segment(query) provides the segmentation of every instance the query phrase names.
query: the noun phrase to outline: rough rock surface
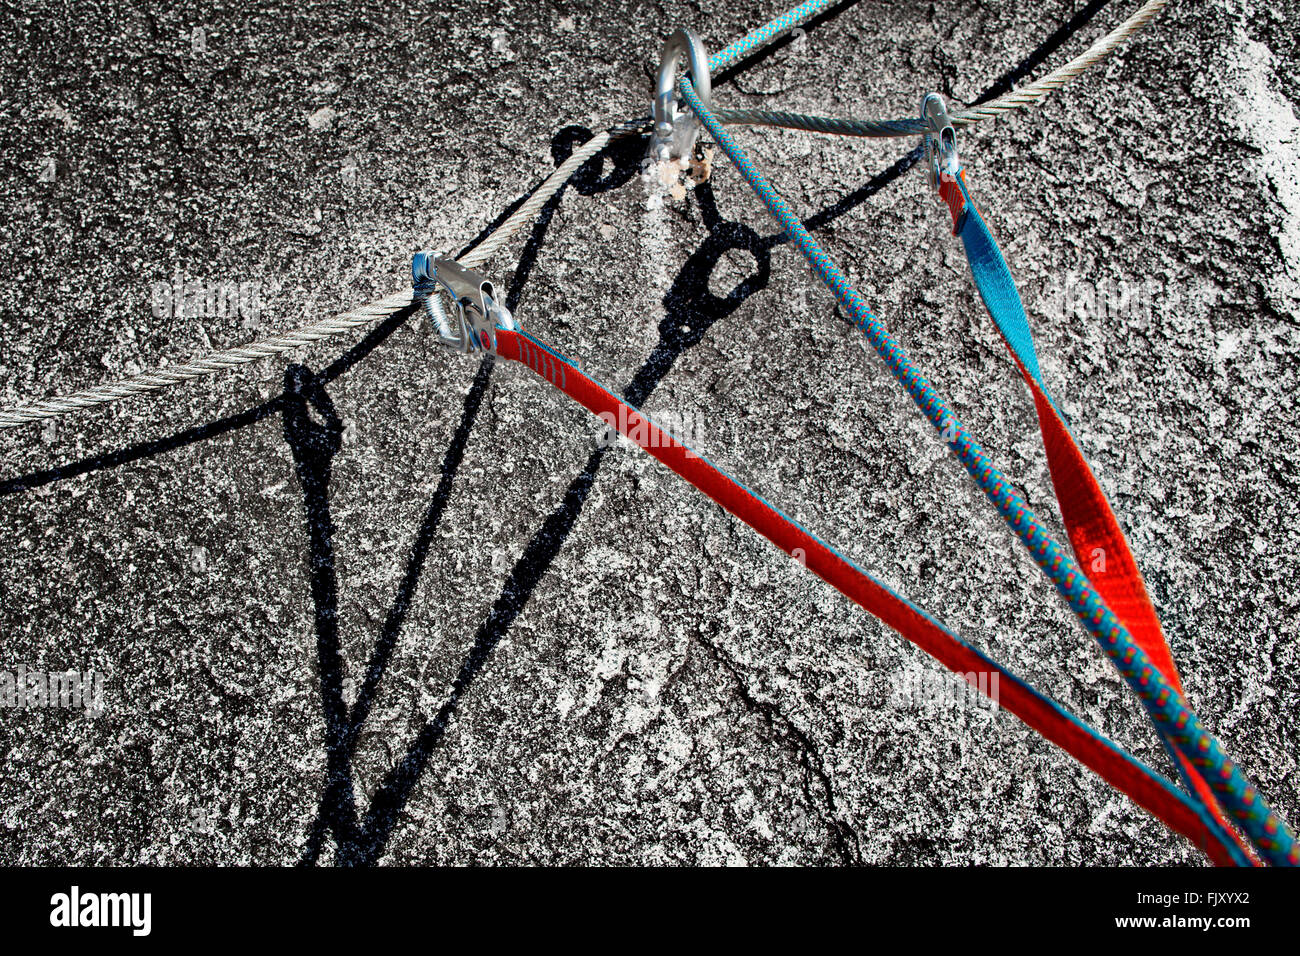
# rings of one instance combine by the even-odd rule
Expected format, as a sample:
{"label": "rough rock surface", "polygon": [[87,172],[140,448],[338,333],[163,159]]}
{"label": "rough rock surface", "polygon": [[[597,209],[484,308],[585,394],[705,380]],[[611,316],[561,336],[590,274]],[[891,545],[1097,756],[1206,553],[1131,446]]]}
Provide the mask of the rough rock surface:
{"label": "rough rock surface", "polygon": [[[941,669],[633,448],[598,449],[590,416],[522,369],[488,368],[439,348],[419,316],[208,381],[0,436],[0,669],[95,670],[105,675],[105,713],[96,720],[60,709],[0,709],[0,863],[1048,863],[1195,863],[1196,851],[1005,713],[992,713],[951,677],[938,701],[901,694]],[[695,25],[713,50],[778,13],[783,2],[454,3],[303,3],[285,6],[36,4],[0,12],[0,262],[0,405],[76,389],[335,313],[401,287],[416,248],[462,249],[590,131],[648,110],[654,53],[671,26]],[[1300,659],[1297,642],[1300,223],[1296,3],[1178,0],[1126,52],[1043,105],[960,136],[970,179],[1023,288],[1045,371],[1127,530],[1198,711],[1285,817],[1299,823]],[[635,146],[614,152],[564,193],[542,229],[523,234],[488,265],[523,322],[618,388],[638,379],[649,411],[678,420],[717,461],[922,606],[1159,768],[1169,767],[1137,704],[1043,579],[725,162],[683,201],[648,191]],[[747,129],[741,138],[1040,514],[1055,513],[1032,407],[978,301],[942,209],[907,158],[912,145]],[[1105,3],[1054,50],[1043,46],[1081,3],[853,3],[716,87],[717,101],[864,116],[908,116],[931,88],[965,104],[1032,64],[1038,76],[1126,17],[1134,2]],[[176,276],[203,287],[242,286],[243,306],[168,309],[163,290]],[[645,371],[660,336],[683,345],[668,369]]]}

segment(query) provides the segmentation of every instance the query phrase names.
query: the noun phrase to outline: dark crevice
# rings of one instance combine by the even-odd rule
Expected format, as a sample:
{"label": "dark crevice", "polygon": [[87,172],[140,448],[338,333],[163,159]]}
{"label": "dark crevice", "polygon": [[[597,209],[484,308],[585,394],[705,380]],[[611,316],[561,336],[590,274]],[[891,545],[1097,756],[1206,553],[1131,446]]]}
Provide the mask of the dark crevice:
{"label": "dark crevice", "polygon": [[[861,842],[856,832],[839,814],[832,781],[819,750],[809,734],[804,731],[773,702],[759,699],[750,690],[744,674],[734,660],[716,643],[708,639],[700,627],[694,636],[732,680],[737,694],[747,710],[759,716],[775,734],[785,739],[789,748],[795,755],[803,772],[802,788],[806,800],[827,829],[836,853],[846,865],[862,865]],[[826,805],[824,812],[817,809],[822,804]]]}

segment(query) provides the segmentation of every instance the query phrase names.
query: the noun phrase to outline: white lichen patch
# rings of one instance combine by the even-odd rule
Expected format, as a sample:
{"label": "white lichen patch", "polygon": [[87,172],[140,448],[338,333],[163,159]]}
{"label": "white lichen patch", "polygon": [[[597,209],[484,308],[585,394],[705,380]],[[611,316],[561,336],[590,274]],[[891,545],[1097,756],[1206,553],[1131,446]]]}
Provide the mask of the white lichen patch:
{"label": "white lichen patch", "polygon": [[314,130],[321,130],[329,128],[338,117],[338,112],[327,106],[316,111],[308,116],[307,121],[310,128]]}
{"label": "white lichen patch", "polygon": [[1268,290],[1283,309],[1296,307],[1300,302],[1300,127],[1291,103],[1279,90],[1275,72],[1276,58],[1268,46],[1249,37],[1239,24],[1228,54],[1230,71],[1235,81],[1230,84],[1235,107],[1232,119],[1247,141],[1260,149],[1255,166],[1266,195],[1272,195],[1281,208],[1281,220],[1277,239],[1282,254],[1284,271],[1265,279]]}
{"label": "white lichen patch", "polygon": [[670,263],[669,248],[670,232],[665,212],[665,200],[670,197],[671,184],[679,177],[682,168],[680,162],[673,160],[658,161],[647,161],[641,176],[645,194],[639,236],[642,253],[642,261],[649,273],[648,277],[653,288],[660,292],[666,291],[670,282]]}

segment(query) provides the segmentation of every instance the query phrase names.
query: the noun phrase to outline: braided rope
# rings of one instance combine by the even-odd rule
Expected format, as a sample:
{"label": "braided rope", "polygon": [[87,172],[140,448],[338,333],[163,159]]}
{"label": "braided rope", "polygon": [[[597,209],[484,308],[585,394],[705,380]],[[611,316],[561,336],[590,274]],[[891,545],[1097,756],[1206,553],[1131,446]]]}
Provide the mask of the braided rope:
{"label": "braided rope", "polygon": [[[1148,0],[1134,14],[1078,56],[1042,78],[986,103],[955,112],[950,116],[955,127],[968,127],[987,119],[1036,104],[1106,58],[1143,27],[1167,5],[1168,0]],[[918,135],[926,131],[926,124],[918,118],[894,120],[858,120],[761,109],[715,110],[715,118],[724,125],[757,125],[783,127],[825,134],[878,138]]]}
{"label": "braided rope", "polygon": [[[145,394],[284,353],[373,324],[403,311],[414,303],[410,288],[342,314],[246,345],[229,348],[183,363],[141,373],[118,381],[46,400],[0,411],[0,430],[6,429]],[[593,136],[560,165],[511,216],[458,262],[472,268],[488,260],[560,190],[577,169],[603,149],[612,139],[641,132],[649,122],[640,118]]]}
{"label": "braided rope", "polygon": [[1161,735],[1174,744],[1203,775],[1264,856],[1276,865],[1300,865],[1300,847],[1289,827],[1270,807],[1204,727],[1181,694],[1152,663],[1063,548],[1054,539],[942,399],[793,212],[699,98],[684,76],[678,83],[689,105],[825,284],[855,325],[862,331],[896,379],[940,434],[1092,635],[1138,697]]}
{"label": "braided rope", "polygon": [[811,19],[831,6],[832,0],[806,0],[804,2],[782,14],[738,40],[720,50],[709,58],[709,67],[711,71],[719,71],[739,60],[766,44],[783,32],[790,30]]}

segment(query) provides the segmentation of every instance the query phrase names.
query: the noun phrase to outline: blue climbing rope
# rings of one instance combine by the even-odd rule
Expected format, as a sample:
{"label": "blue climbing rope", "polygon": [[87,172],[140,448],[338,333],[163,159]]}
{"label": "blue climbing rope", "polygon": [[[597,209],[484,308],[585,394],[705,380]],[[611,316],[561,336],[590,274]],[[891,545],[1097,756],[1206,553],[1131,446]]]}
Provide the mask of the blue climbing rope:
{"label": "blue climbing rope", "polygon": [[822,12],[831,6],[832,0],[806,0],[757,29],[720,50],[709,58],[709,65],[711,72],[721,70],[765,45],[778,35],[795,27]]}

